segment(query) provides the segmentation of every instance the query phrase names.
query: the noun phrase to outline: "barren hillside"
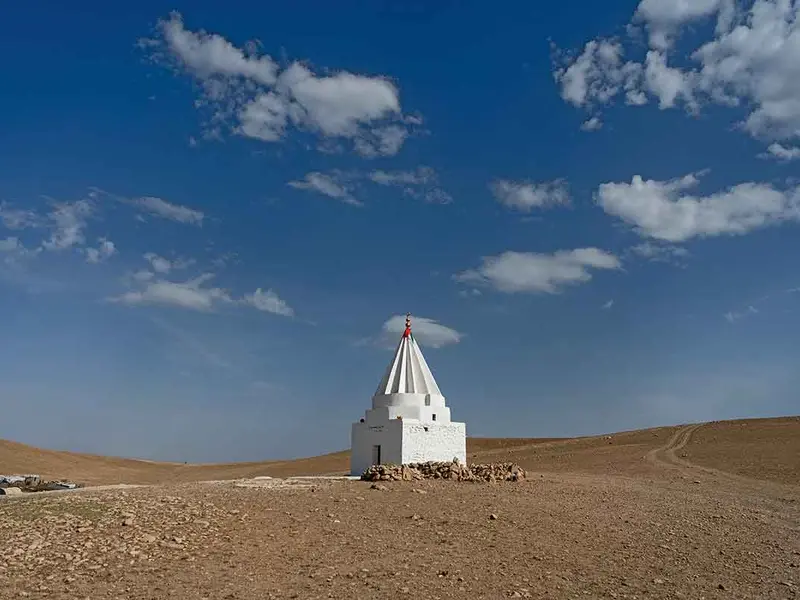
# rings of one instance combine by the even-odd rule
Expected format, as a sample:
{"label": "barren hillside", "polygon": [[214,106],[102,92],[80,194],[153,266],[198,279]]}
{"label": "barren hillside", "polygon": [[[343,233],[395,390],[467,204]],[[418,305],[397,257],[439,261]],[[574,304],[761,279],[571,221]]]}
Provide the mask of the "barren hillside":
{"label": "barren hillside", "polygon": [[[348,471],[349,453],[345,451],[314,457],[291,460],[220,464],[197,464],[165,463],[40,449],[22,444],[0,440],[0,473],[35,473],[47,478],[64,478],[90,485],[126,483],[145,484],[230,479],[264,476],[283,477],[297,475],[342,474]],[[653,466],[643,458],[651,450],[661,445],[678,430],[674,426],[573,439],[535,438],[468,438],[468,457],[471,462],[514,461],[530,470],[538,471],[641,475],[651,472]],[[697,426],[680,454],[697,464],[749,477],[763,478],[781,482],[800,482],[800,417],[715,422]]]}

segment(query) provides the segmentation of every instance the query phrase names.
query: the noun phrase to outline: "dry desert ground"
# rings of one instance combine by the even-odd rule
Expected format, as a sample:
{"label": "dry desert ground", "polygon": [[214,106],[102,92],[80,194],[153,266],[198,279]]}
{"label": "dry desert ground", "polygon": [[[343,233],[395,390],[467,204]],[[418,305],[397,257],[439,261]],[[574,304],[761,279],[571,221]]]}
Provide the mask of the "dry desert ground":
{"label": "dry desert ground", "polygon": [[221,465],[167,464],[48,451],[0,440],[0,473],[36,473],[49,478],[64,478],[95,486],[75,491],[47,492],[0,499],[0,598],[138,599],[399,598],[441,599],[460,598],[713,598],[792,599],[800,597],[800,416],[668,427],[580,439],[470,439],[467,449],[470,462],[514,461],[528,471],[526,481],[516,483],[390,482],[374,490],[368,482],[289,476],[343,473],[347,468],[347,452],[294,461]]}

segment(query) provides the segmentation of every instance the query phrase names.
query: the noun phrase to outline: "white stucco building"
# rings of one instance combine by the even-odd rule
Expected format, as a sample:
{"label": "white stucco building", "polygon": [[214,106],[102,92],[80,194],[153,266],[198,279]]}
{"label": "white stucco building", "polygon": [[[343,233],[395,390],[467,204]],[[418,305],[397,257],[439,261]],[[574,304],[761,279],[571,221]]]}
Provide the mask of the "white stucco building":
{"label": "white stucco building", "polygon": [[431,461],[451,461],[455,458],[466,465],[466,428],[464,423],[451,421],[449,408],[411,332],[410,314],[408,315],[404,332],[393,357],[372,399],[372,408],[366,411],[364,418],[352,425],[351,442],[351,474],[359,475],[372,464],[402,464]]}

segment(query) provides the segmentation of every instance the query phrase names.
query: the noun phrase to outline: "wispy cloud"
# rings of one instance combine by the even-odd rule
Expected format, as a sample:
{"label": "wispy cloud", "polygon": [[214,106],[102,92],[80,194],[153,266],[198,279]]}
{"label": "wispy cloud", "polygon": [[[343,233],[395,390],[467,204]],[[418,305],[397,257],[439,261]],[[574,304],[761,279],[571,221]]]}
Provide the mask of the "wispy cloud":
{"label": "wispy cloud", "polygon": [[217,287],[209,287],[204,285],[215,276],[208,272],[192,279],[181,282],[175,282],[162,279],[156,279],[144,281],[141,289],[128,291],[120,295],[109,298],[109,301],[132,306],[147,305],[158,305],[169,306],[205,312],[211,311],[221,304],[232,304],[233,300],[227,290]]}
{"label": "wispy cloud", "polygon": [[130,200],[131,204],[152,215],[160,218],[174,221],[180,223],[201,226],[205,216],[202,211],[169,202],[157,197],[145,196]]}
{"label": "wispy cloud", "polygon": [[319,172],[311,172],[306,174],[302,180],[289,181],[288,185],[296,189],[312,191],[340,201],[353,206],[361,206],[362,202],[353,197],[346,183],[344,182],[334,174],[326,174]]}
{"label": "wispy cloud", "polygon": [[413,170],[401,171],[403,170],[394,171],[376,170],[369,173],[366,178],[373,183],[387,187],[396,187],[402,190],[403,195],[422,200],[432,204],[447,204],[453,201],[452,196],[439,185],[439,177],[435,170],[426,166],[421,166]]}
{"label": "wispy cloud", "polygon": [[271,289],[264,291],[259,287],[256,291],[243,297],[241,302],[263,312],[267,312],[282,316],[291,317],[295,314],[293,309]]}
{"label": "wispy cloud", "polygon": [[728,322],[732,323],[746,317],[754,315],[759,313],[759,310],[754,307],[755,306],[750,305],[743,311],[738,312],[730,311],[725,314],[725,318]]}
{"label": "wispy cloud", "polygon": [[376,170],[369,172],[354,170],[347,171],[333,170],[326,173],[316,172],[307,173],[301,180],[290,181],[288,185],[293,188],[315,192],[338,200],[347,204],[360,206],[364,203],[356,197],[359,190],[363,193],[364,184],[368,184],[399,189],[403,195],[434,204],[449,204],[453,198],[439,184],[439,177],[435,170],[424,165],[412,170]]}

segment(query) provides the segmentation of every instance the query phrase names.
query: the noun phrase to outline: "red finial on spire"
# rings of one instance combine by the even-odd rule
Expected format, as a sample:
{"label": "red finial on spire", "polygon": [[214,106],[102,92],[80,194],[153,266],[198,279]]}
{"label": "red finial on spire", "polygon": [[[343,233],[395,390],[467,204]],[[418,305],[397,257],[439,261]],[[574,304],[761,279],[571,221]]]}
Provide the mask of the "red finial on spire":
{"label": "red finial on spire", "polygon": [[403,338],[409,337],[411,334],[411,314],[407,313],[406,317],[405,330],[403,336]]}

